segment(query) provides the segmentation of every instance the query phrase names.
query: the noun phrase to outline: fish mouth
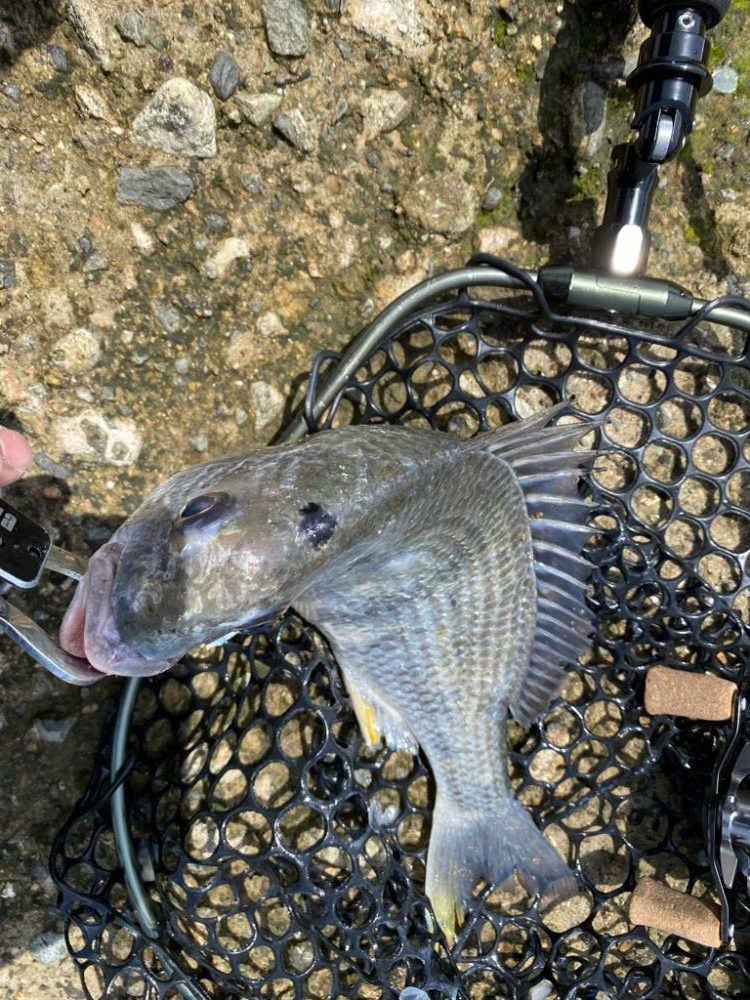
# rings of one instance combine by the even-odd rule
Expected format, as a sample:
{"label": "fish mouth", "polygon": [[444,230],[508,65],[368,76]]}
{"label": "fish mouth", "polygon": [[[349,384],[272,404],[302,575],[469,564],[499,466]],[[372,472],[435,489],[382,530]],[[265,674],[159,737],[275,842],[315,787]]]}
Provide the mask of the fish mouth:
{"label": "fish mouth", "polygon": [[172,666],[180,658],[152,659],[142,656],[122,638],[114,616],[112,598],[115,577],[123,546],[109,541],[93,555],[61,623],[59,637],[61,647],[70,654],[88,661],[95,670],[103,674],[137,677],[158,674]]}
{"label": "fish mouth", "polygon": [[70,654],[87,661],[94,670],[104,675],[139,677],[151,676],[166,671],[194,646],[201,644],[218,645],[236,633],[250,634],[260,631],[286,611],[288,604],[259,613],[235,626],[227,622],[216,628],[210,634],[194,638],[176,655],[169,657],[148,657],[139,652],[123,638],[116,621],[113,604],[113,593],[116,575],[124,545],[111,541],[102,546],[92,557],[61,623],[59,638],[61,647]]}

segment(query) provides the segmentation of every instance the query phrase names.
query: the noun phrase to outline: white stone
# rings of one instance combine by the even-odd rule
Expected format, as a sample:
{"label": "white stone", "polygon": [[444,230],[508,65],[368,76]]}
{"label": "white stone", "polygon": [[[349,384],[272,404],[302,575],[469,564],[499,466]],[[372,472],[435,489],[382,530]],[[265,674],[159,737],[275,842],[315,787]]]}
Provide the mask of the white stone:
{"label": "white stone", "polygon": [[236,260],[249,257],[251,252],[250,247],[246,240],[238,237],[230,237],[221,241],[214,252],[204,263],[204,271],[207,277],[213,279],[222,278],[230,266]]}
{"label": "white stone", "polygon": [[95,367],[101,358],[101,349],[100,336],[85,327],[70,332],[57,341],[52,352],[52,360],[61,369],[71,374],[79,374],[89,371]]}
{"label": "white stone", "polygon": [[502,255],[511,243],[518,239],[520,234],[515,230],[509,227],[485,227],[477,232],[476,237],[476,248],[478,252],[496,255]]}
{"label": "white stone", "polygon": [[130,465],[138,459],[143,443],[143,438],[135,422],[128,418],[111,418],[92,408],[88,408],[75,415],[61,419],[56,427],[56,436],[59,449],[62,453],[118,466]]}
{"label": "white stone", "polygon": [[60,289],[53,289],[46,293],[43,305],[45,322],[48,327],[70,328],[74,321],[73,309],[67,292]]}
{"label": "white stone", "polygon": [[250,403],[254,411],[254,426],[256,434],[260,435],[273,425],[278,426],[284,411],[285,399],[279,390],[269,383],[262,381],[254,381],[249,388]]}
{"label": "white stone", "polygon": [[361,101],[361,110],[363,118],[363,133],[366,139],[371,139],[382,133],[386,133],[396,128],[403,122],[410,112],[411,108],[410,102],[399,91],[375,88]]}
{"label": "white stone", "polygon": [[204,158],[216,156],[216,116],[213,103],[209,95],[185,78],[175,77],[163,84],[133,123],[133,131],[140,140],[151,146],[169,153],[183,156]]}
{"label": "white stone", "polygon": [[259,127],[271,119],[281,106],[282,99],[280,95],[272,93],[261,93],[252,95],[239,95],[235,99],[244,117],[255,127]]}
{"label": "white stone", "polygon": [[78,105],[82,112],[97,120],[111,120],[111,113],[105,100],[101,94],[92,87],[81,85],[77,85],[74,89],[74,94]]}
{"label": "white stone", "polygon": [[434,27],[434,17],[424,0],[349,0],[346,7],[346,16],[358,30],[377,40],[384,42],[405,55],[418,58],[425,58],[432,49],[431,31]]}
{"label": "white stone", "polygon": [[717,93],[726,94],[732,94],[737,90],[739,79],[737,71],[729,66],[719,66],[713,73],[713,88]]}
{"label": "white stone", "polygon": [[111,59],[107,36],[98,11],[99,4],[93,0],[67,0],[67,17],[74,28],[84,48],[101,67],[107,73],[111,68]]}
{"label": "white stone", "polygon": [[133,245],[145,256],[149,256],[154,252],[155,246],[155,239],[144,226],[139,223],[135,222],[131,224],[131,233],[133,241]]}
{"label": "white stone", "polygon": [[288,332],[279,315],[273,311],[268,311],[261,314],[258,318],[256,325],[257,332],[263,337],[270,338],[286,336]]}

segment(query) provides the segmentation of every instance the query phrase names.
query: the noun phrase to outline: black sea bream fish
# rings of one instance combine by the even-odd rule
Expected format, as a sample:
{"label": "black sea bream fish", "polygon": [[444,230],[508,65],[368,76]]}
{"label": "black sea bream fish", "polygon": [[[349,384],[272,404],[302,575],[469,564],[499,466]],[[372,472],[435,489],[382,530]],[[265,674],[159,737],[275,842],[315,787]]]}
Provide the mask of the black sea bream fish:
{"label": "black sea bream fish", "polygon": [[591,425],[544,426],[565,407],[555,409],[462,443],[447,434],[387,426],[357,426],[322,432],[301,442],[195,466],[162,484],[92,558],[62,625],[61,645],[106,674],[149,675],[165,670],[195,646],[292,607],[326,636],[341,668],[365,742],[414,751],[420,745],[431,764],[437,786],[425,886],[440,925],[450,933],[479,876],[499,885],[516,869],[541,888],[571,873],[513,796],[508,782],[505,731],[507,710],[524,723],[538,719],[561,687],[563,664],[576,659],[586,646],[585,583],[591,568],[579,553],[590,530],[576,484],[592,453],[571,450]]}

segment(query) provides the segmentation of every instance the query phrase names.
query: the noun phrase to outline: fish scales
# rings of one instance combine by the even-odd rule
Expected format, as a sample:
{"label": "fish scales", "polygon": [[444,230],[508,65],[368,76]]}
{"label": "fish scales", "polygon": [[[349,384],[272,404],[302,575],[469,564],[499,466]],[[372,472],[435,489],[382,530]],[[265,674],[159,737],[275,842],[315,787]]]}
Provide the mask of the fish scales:
{"label": "fish scales", "polygon": [[[426,890],[440,925],[452,934],[478,878],[499,885],[517,870],[539,888],[569,879],[570,871],[512,795],[508,782],[505,723],[509,705],[522,719],[543,710],[560,685],[569,636],[583,614],[585,571],[579,557],[586,511],[575,489],[584,457],[571,452],[571,444],[589,428],[544,427],[560,407],[548,413],[463,443],[447,435],[394,427],[352,427],[321,433],[305,441],[185,470],[159,487],[90,562],[91,587],[84,578],[61,630],[62,644],[106,673],[147,674],[166,669],[197,642],[210,642],[247,623],[264,620],[290,605],[327,636],[341,669],[366,743],[424,752],[435,776],[436,794],[426,873]],[[549,587],[550,574],[565,585]],[[536,512],[530,520],[526,493]]]}

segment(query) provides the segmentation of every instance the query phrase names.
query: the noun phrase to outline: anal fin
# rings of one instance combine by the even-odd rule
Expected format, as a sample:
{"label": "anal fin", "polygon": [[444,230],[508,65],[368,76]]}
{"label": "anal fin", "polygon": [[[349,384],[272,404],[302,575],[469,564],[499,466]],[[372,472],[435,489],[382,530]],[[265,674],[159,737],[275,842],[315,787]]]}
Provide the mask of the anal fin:
{"label": "anal fin", "polygon": [[358,683],[345,673],[346,684],[356,718],[368,749],[375,749],[383,743],[391,750],[401,750],[414,754],[418,752],[418,744],[400,714],[383,700],[371,686]]}

